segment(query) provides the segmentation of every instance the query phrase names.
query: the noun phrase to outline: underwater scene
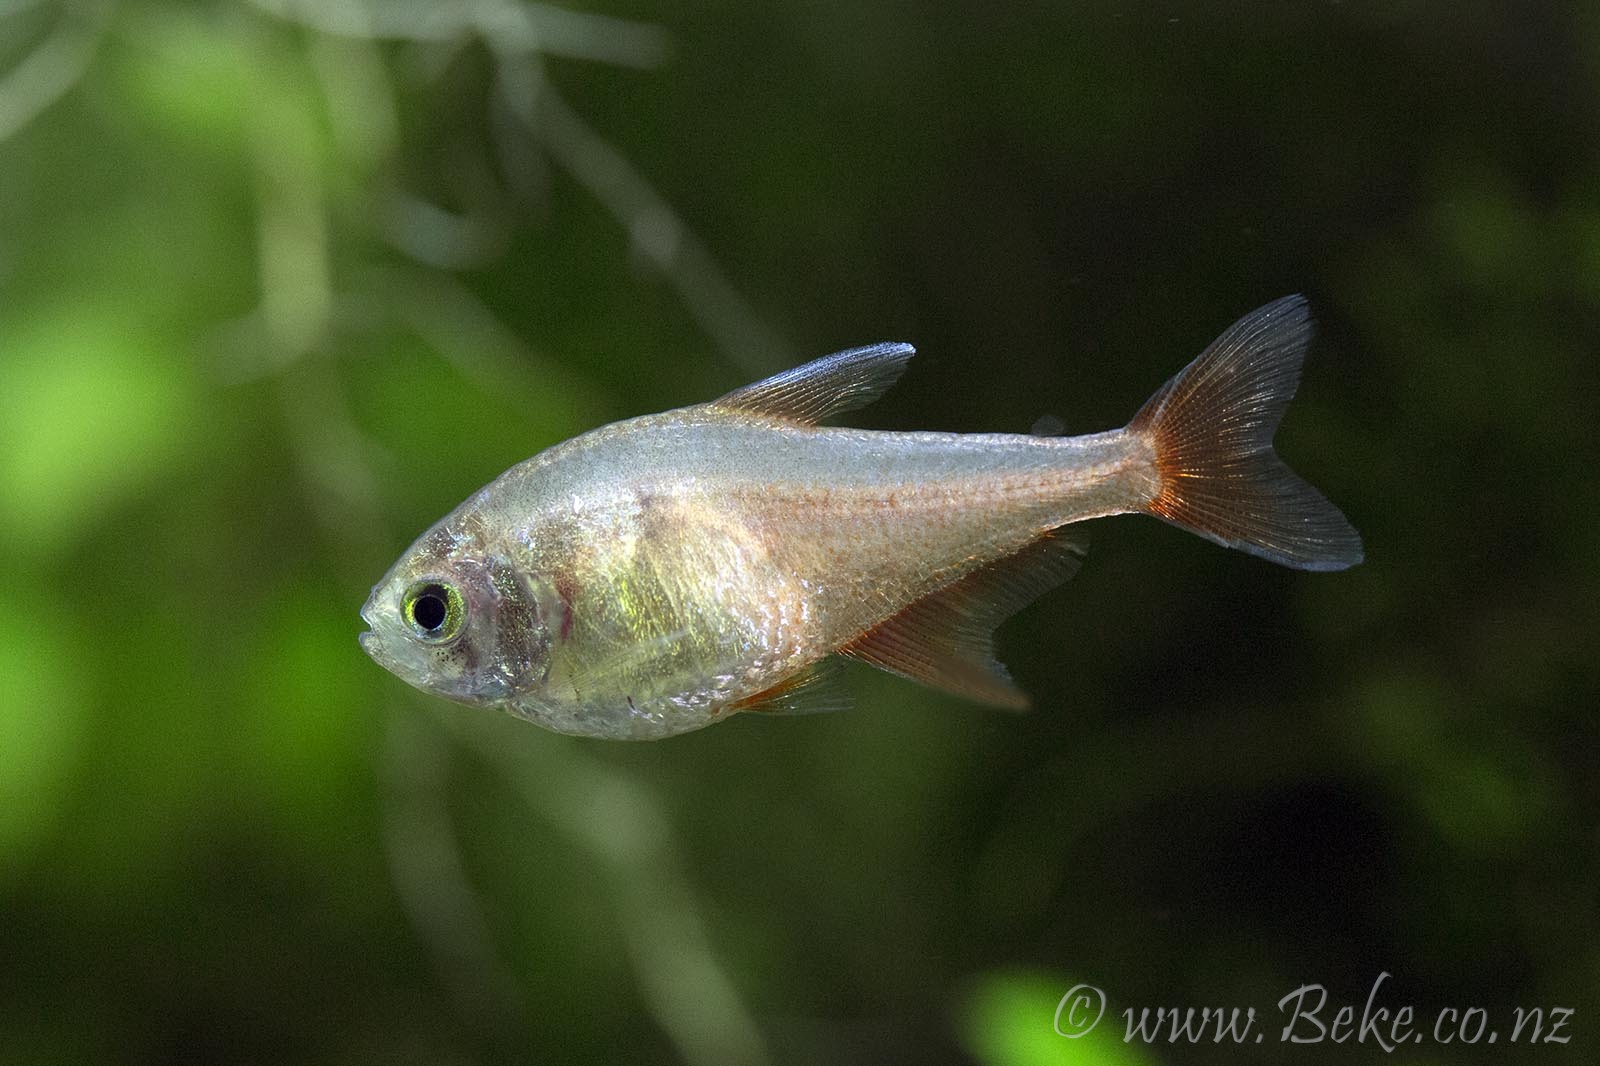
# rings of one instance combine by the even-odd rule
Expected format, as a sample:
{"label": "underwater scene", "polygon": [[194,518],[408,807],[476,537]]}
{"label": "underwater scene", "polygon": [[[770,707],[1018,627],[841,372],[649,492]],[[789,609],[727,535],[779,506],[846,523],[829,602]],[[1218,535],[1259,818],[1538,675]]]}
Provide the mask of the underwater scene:
{"label": "underwater scene", "polygon": [[1579,1063],[1600,1056],[1600,446],[1600,7],[1542,2],[549,3],[514,0],[6,0],[0,4],[0,735],[0,1063],[810,1066]]}

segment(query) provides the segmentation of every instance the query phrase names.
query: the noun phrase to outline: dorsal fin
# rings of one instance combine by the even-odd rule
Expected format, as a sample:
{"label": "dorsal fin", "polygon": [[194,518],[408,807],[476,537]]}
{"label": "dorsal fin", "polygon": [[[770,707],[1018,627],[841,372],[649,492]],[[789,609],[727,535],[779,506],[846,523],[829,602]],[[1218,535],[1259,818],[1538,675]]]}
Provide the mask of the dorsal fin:
{"label": "dorsal fin", "polygon": [[733,391],[709,403],[710,407],[768,416],[809,425],[836,414],[867,405],[882,396],[899,378],[915,349],[907,343],[887,342],[834,353]]}
{"label": "dorsal fin", "polygon": [[1051,532],[1012,555],[973,572],[905,608],[841,649],[841,653],[932,687],[996,706],[1022,710],[1029,706],[1029,697],[1012,683],[1004,667],[994,659],[994,630],[1002,621],[1075,574],[1088,547],[1083,535]]}

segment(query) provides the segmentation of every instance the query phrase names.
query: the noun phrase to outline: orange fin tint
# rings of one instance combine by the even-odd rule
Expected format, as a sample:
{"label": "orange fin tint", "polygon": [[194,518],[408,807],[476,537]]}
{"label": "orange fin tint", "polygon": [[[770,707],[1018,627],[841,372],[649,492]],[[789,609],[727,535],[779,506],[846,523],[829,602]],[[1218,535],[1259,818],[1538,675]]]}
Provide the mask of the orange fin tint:
{"label": "orange fin tint", "polygon": [[910,344],[889,342],[838,352],[730,392],[707,406],[778,418],[809,426],[833,415],[862,407],[881,397],[898,380],[915,350]]}
{"label": "orange fin tint", "polygon": [[1363,557],[1361,538],[1339,510],[1280,461],[1271,447],[1273,435],[1297,386],[1312,325],[1304,297],[1290,296],[1267,305],[1239,320],[1147,402],[1127,427],[1152,439],[1160,480],[1159,492],[1146,511],[1225,546],[1239,549],[1287,566],[1309,570],[1339,570],[1359,563]]}
{"label": "orange fin tint", "polygon": [[971,573],[907,607],[841,649],[841,653],[927,685],[986,704],[1018,710],[1029,708],[1029,697],[1012,682],[1004,667],[994,659],[994,628],[1047,591],[1068,580],[1079,568],[1088,544],[1080,534],[1049,533],[1015,554]]}
{"label": "orange fin tint", "polygon": [[728,710],[735,712],[750,712],[777,715],[794,715],[824,713],[846,710],[851,706],[848,695],[840,686],[838,665],[833,659],[826,659],[761,692],[734,703]]}

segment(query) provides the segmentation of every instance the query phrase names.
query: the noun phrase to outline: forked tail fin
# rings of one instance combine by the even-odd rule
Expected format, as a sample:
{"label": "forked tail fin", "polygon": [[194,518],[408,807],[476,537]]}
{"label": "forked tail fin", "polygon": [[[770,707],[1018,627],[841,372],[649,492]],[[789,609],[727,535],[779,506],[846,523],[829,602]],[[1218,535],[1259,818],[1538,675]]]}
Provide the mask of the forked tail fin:
{"label": "forked tail fin", "polygon": [[1291,295],[1260,308],[1236,322],[1144,405],[1129,425],[1130,431],[1147,434],[1154,446],[1161,487],[1145,511],[1223,545],[1249,552],[1283,565],[1308,570],[1340,570],[1363,561],[1361,538],[1338,509],[1286,466],[1272,450],[1272,437],[1298,384],[1312,325],[1305,298]]}

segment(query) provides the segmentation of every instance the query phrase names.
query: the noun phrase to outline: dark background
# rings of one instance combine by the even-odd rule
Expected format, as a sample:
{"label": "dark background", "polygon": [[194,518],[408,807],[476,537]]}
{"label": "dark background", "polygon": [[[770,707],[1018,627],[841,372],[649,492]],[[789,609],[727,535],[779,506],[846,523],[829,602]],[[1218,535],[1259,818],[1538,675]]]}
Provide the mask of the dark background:
{"label": "dark background", "polygon": [[[515,4],[54,2],[0,9],[0,681],[0,1062],[1113,1064],[1593,1061],[1600,998],[1595,420],[1600,289],[1600,7],[1551,3],[624,4],[586,12]],[[861,669],[850,714],[734,722],[639,746],[574,740],[415,694],[359,653],[357,607],[409,539],[506,466],[602,421],[698,401],[808,357],[883,338],[921,350],[899,387],[855,425],[1019,433],[1048,412],[1079,433],[1114,427],[1234,318],[1290,291],[1307,293],[1323,326],[1279,449],[1363,531],[1368,562],[1341,574],[1292,573],[1138,517],[1099,521],[1083,573],[1002,630],[1001,652],[1039,707],[1028,717],[1000,715]],[[1283,1046],[1278,999],[1310,982],[1358,1010],[1383,972],[1378,1005],[1414,1005],[1423,1043]],[[1144,1006],[1257,1008],[1262,1044],[1123,1044],[1122,1010]],[[1079,981],[1106,990],[1106,1020],[1081,1041],[1053,1032],[1056,1003]],[[1565,1045],[1507,1046],[1516,1007],[1573,1008]],[[1483,1007],[1498,1044],[1432,1043],[1435,1015]]]}

